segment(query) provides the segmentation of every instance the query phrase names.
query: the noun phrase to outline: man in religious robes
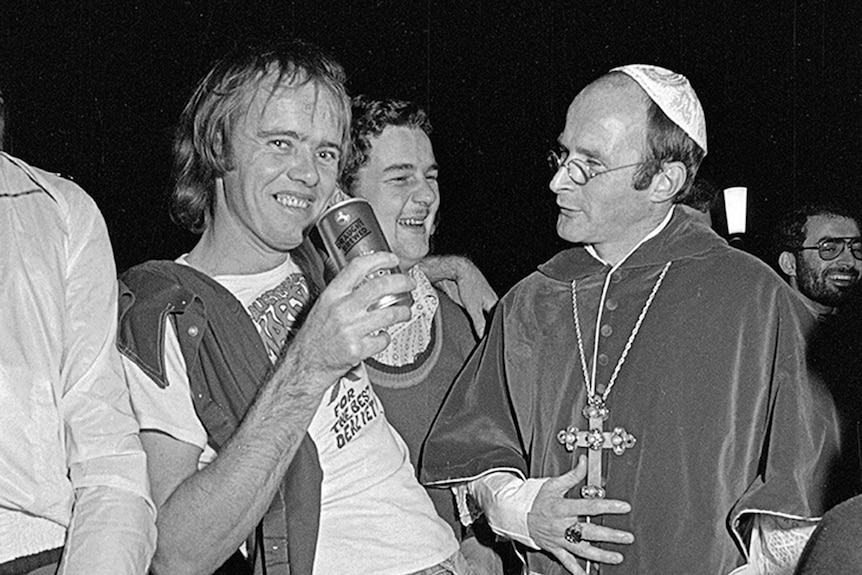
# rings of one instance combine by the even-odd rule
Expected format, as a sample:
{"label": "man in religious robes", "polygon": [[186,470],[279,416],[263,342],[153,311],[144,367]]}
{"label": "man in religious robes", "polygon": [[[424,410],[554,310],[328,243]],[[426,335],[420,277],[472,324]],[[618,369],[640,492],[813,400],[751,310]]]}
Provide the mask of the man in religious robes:
{"label": "man in religious robes", "polygon": [[830,482],[830,470],[839,457],[838,425],[829,395],[807,369],[805,338],[815,317],[770,268],[731,246],[677,204],[703,202],[691,184],[707,148],[703,110],[687,78],[662,68],[636,65],[616,68],[583,90],[572,102],[552,160],[555,172],[550,185],[559,207],[557,234],[577,245],[556,255],[502,298],[489,331],[451,391],[424,447],[422,476],[426,482],[456,487],[465,521],[478,506],[496,532],[522,544],[529,573],[548,575],[570,573],[654,574],[790,573],[818,517],[842,496]]}

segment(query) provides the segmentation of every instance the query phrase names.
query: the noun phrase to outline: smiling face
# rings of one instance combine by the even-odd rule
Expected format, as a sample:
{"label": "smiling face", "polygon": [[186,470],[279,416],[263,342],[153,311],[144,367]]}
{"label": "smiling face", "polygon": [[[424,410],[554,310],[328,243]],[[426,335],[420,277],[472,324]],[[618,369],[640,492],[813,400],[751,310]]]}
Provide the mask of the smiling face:
{"label": "smiling face", "polygon": [[427,255],[440,199],[437,180],[438,170],[430,140],[425,132],[417,128],[389,125],[377,137],[371,138],[371,148],[368,161],[359,170],[352,194],[370,202],[392,251],[399,257],[401,268],[406,271]]}
{"label": "smiling face", "polygon": [[217,180],[213,233],[221,244],[236,256],[280,263],[287,252],[301,244],[304,230],[313,225],[335,188],[342,145],[341,117],[333,97],[328,90],[313,83],[284,85],[274,89],[271,81],[264,81],[252,99],[247,113],[237,120],[230,136],[231,170]]}
{"label": "smiling face", "polygon": [[[797,253],[795,274],[799,291],[810,299],[827,307],[837,307],[845,300],[858,281],[862,272],[862,261],[856,260],[845,245],[844,251],[836,258],[828,261],[821,260],[816,250],[804,250]],[[817,246],[823,239],[831,237],[858,237],[860,233],[859,227],[853,219],[844,217],[835,217],[827,215],[817,215],[807,218],[805,246]]]}
{"label": "smiling face", "polygon": [[[662,208],[650,200],[650,189],[636,190],[633,186],[633,177],[637,167],[633,166],[598,175],[583,185],[576,184],[569,176],[565,167],[559,167],[550,183],[560,209],[556,226],[558,235],[569,242],[592,244],[600,255],[609,261],[622,257],[660,222],[669,207]],[[646,144],[647,100],[635,83],[627,80],[612,84],[603,80],[589,86],[576,97],[568,109],[565,128],[557,140],[567,161],[575,157],[582,160],[596,173],[643,161]]]}

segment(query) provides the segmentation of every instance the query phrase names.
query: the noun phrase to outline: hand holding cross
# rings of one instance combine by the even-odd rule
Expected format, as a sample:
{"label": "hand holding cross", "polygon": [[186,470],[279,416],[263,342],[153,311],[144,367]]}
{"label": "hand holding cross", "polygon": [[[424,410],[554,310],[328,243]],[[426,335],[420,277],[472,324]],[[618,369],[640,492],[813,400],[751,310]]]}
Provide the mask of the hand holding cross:
{"label": "hand holding cross", "polygon": [[573,523],[584,521],[584,517],[630,513],[631,507],[627,502],[613,499],[567,499],[565,494],[585,479],[587,467],[587,456],[581,455],[577,466],[560,476],[548,478],[539,491],[527,516],[529,535],[538,547],[553,555],[571,574],[584,575],[584,570],[577,559],[588,560],[587,569],[599,563],[618,564],[623,561],[623,555],[619,552],[599,547],[596,543],[630,544],[635,540],[630,532],[591,523],[582,525],[580,540],[575,542],[565,536],[566,531]]}
{"label": "hand holding cross", "polygon": [[[580,492],[582,500],[604,500],[606,496],[602,478],[602,449],[611,449],[615,455],[621,455],[628,449],[634,447],[637,439],[622,427],[616,427],[612,432],[604,431],[603,426],[609,415],[609,410],[600,398],[592,396],[582,412],[589,424],[589,430],[582,431],[573,425],[559,431],[557,438],[569,453],[578,447],[587,449],[587,467],[586,482]],[[578,541],[582,538],[582,524],[576,522],[564,532],[568,540],[568,530],[577,527]],[[585,573],[588,575],[594,572],[594,563],[588,559]],[[583,521],[590,524],[590,517],[585,515]],[[583,461],[582,455],[579,461]]]}
{"label": "hand holding cross", "polygon": [[571,426],[559,432],[557,438],[567,451],[572,452],[577,447],[587,448],[588,468],[586,485],[581,490],[581,497],[590,499],[599,498],[605,498],[606,492],[602,485],[602,449],[610,449],[617,455],[622,455],[626,449],[634,447],[636,443],[636,438],[622,427],[617,427],[611,432],[603,431],[603,423],[608,417],[609,411],[601,400],[592,400],[584,407],[583,414],[589,423],[589,430],[581,431],[576,426]]}

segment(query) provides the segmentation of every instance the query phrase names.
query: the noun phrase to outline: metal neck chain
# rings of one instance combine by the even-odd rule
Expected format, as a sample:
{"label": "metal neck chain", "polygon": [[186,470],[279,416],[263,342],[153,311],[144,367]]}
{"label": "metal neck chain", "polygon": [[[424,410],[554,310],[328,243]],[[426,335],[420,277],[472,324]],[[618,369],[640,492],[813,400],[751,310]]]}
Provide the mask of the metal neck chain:
{"label": "metal neck chain", "polygon": [[[627,341],[623,351],[613,371],[608,384],[599,401],[595,391],[595,380],[589,376],[578,314],[576,287],[576,281],[572,279],[571,288],[573,313],[580,361],[583,372],[585,385],[588,396],[588,401],[590,405],[597,403],[604,404],[611,391],[620,370],[625,361],[629,351],[651,304],[672,262],[667,262],[660,274],[647,299]],[[595,338],[599,337],[599,328],[597,324]]]}

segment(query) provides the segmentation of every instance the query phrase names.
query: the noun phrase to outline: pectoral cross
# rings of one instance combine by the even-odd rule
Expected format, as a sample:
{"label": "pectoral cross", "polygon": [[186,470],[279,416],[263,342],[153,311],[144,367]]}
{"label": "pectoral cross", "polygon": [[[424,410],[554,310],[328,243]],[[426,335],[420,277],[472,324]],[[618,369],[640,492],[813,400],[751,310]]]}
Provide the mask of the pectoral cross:
{"label": "pectoral cross", "polygon": [[[622,455],[626,450],[635,446],[636,438],[622,427],[616,427],[612,432],[604,431],[603,424],[608,418],[609,411],[601,397],[591,396],[582,412],[587,421],[590,429],[583,431],[572,425],[558,432],[557,440],[571,453],[577,447],[587,448],[588,470],[586,481],[580,492],[583,499],[603,499],[607,495],[602,483],[602,449],[611,449],[615,455]],[[586,565],[586,574],[599,573],[599,565],[587,560]],[[591,518],[587,516],[583,520],[589,524]]]}
{"label": "pectoral cross", "polygon": [[622,427],[617,427],[612,431],[604,431],[603,424],[609,415],[609,411],[600,397],[591,397],[582,412],[588,422],[589,430],[579,430],[575,425],[559,431],[557,438],[567,451],[572,452],[576,447],[587,448],[588,468],[586,484],[581,488],[581,497],[587,499],[596,499],[605,498],[606,493],[602,483],[602,449],[611,449],[615,455],[622,455],[626,450],[635,446],[636,438]]}

